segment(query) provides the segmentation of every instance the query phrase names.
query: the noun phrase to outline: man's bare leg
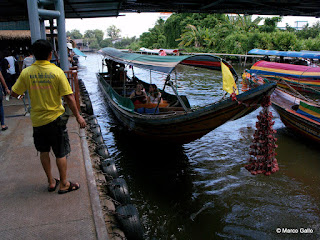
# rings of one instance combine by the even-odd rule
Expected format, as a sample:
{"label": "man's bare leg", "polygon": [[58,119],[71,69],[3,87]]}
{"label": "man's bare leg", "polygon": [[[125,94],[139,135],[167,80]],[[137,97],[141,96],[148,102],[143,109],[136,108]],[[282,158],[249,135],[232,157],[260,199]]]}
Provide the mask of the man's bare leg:
{"label": "man's bare leg", "polygon": [[41,152],[40,154],[40,158],[42,166],[45,172],[48,179],[49,187],[54,187],[56,183],[55,180],[52,175],[51,170],[51,166],[49,152]]}
{"label": "man's bare leg", "polygon": [[60,177],[60,190],[67,190],[70,185],[70,184],[67,180],[67,161],[66,157],[62,157],[64,158],[56,158],[56,163],[59,171]]}
{"label": "man's bare leg", "polygon": [[[67,181],[67,161],[66,157],[62,157],[64,158],[57,158],[56,161],[60,176],[60,190],[67,190],[69,187],[71,182]],[[80,185],[78,183],[74,183],[79,187]]]}

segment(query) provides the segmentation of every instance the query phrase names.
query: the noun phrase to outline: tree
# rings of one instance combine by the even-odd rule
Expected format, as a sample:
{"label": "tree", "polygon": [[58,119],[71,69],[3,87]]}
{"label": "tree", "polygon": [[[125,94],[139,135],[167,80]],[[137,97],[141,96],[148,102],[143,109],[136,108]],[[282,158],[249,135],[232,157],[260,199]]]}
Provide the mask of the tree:
{"label": "tree", "polygon": [[188,24],[184,33],[181,34],[181,38],[177,39],[177,41],[181,41],[179,44],[179,46],[186,46],[184,47],[192,46],[197,47],[202,47],[204,46],[205,32],[206,31],[204,28],[198,27],[198,28],[193,25],[189,24]]}
{"label": "tree", "polygon": [[113,40],[119,39],[121,37],[120,34],[121,30],[116,27],[115,25],[110,25],[112,26],[108,27],[106,31],[107,31],[107,36],[108,36]]}
{"label": "tree", "polygon": [[[100,46],[100,44],[103,39],[104,34],[102,30],[96,29],[94,30],[86,30],[84,35],[84,39],[88,39],[86,40],[90,43],[90,47],[98,49]],[[95,47],[92,47],[93,46]]]}
{"label": "tree", "polygon": [[297,35],[296,37],[295,33],[289,32],[276,32],[272,33],[272,40],[275,49],[283,51],[294,50],[292,46],[295,45],[298,40],[297,39]]}
{"label": "tree", "polygon": [[277,25],[280,21],[281,23],[282,18],[280,17],[274,17],[270,18],[265,18],[264,24],[261,26],[260,27],[260,31],[265,32],[270,32],[268,33],[275,32],[277,29]]}
{"label": "tree", "polygon": [[107,39],[103,39],[100,43],[100,47],[103,48],[108,47],[112,47],[113,46],[111,38],[105,38]]}
{"label": "tree", "polygon": [[159,18],[156,23],[154,27],[149,29],[149,32],[147,32],[143,33],[140,37],[140,43],[142,47],[153,48],[164,48],[166,45],[166,40],[164,28],[164,20]]}
{"label": "tree", "polygon": [[238,15],[237,18],[237,24],[241,30],[241,31],[246,32],[250,32],[258,28],[258,24],[264,19],[262,17],[258,17],[253,20],[252,21],[252,16],[248,15]]}
{"label": "tree", "polygon": [[115,43],[114,42],[114,47],[117,48],[122,49],[129,48],[130,44],[137,41],[136,38],[137,37],[131,37],[133,38],[126,37]]}
{"label": "tree", "polygon": [[89,47],[93,49],[99,49],[100,47],[100,46],[96,38],[90,38],[92,39],[88,39],[89,43]]}
{"label": "tree", "polygon": [[82,39],[83,37],[83,36],[80,32],[79,30],[74,29],[72,30],[70,31],[72,32],[68,31],[66,33],[67,37],[70,37],[72,39]]}
{"label": "tree", "polygon": [[320,32],[320,23],[318,20],[315,24],[310,27],[308,26],[310,25],[306,25],[302,30],[298,31],[297,30],[297,34],[298,38],[302,39],[317,38],[319,36]]}

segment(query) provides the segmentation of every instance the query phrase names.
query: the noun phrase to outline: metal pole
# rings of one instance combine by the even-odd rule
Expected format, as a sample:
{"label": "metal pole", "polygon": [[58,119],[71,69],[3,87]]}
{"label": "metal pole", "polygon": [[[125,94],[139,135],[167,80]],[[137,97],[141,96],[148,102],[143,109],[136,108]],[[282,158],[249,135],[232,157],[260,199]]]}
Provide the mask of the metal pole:
{"label": "metal pole", "polygon": [[53,19],[51,19],[49,20],[50,24],[50,30],[51,42],[54,50],[56,51],[56,47],[54,37],[54,26]]}
{"label": "metal pole", "polygon": [[150,69],[150,84],[152,84],[152,80],[151,71]]}
{"label": "metal pole", "polygon": [[60,17],[57,18],[58,42],[59,46],[59,47],[60,67],[65,71],[69,70],[69,66],[67,50],[66,36],[65,25],[65,19],[64,4],[63,0],[56,0],[55,7],[56,10],[60,12]]}
{"label": "metal pole", "polygon": [[41,19],[40,22],[40,29],[41,33],[40,31],[41,37],[41,39],[46,39],[46,31],[45,26],[44,19]]}
{"label": "metal pole", "polygon": [[188,109],[181,98],[178,94],[178,93],[171,81],[168,81],[169,86],[170,86],[178,99],[178,100],[182,106],[185,112],[187,113],[188,111]]}
{"label": "metal pole", "polygon": [[39,16],[38,11],[38,6],[37,1],[33,0],[27,0],[28,14],[30,28],[31,34],[31,43],[34,43],[36,40],[41,39],[40,28]]}

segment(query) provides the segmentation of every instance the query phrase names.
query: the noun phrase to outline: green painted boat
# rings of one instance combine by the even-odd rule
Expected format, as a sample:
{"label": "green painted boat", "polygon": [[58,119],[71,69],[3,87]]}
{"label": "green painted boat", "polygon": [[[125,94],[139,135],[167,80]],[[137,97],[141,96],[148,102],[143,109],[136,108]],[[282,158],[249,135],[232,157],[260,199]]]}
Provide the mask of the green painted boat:
{"label": "green painted boat", "polygon": [[[125,53],[111,48],[105,48],[99,51],[104,56],[104,60],[109,72],[97,73],[98,82],[110,108],[116,117],[123,126],[131,132],[144,138],[156,140],[168,143],[182,144],[190,142],[200,138],[214,129],[220,126],[228,121],[237,119],[244,116],[258,108],[264,96],[270,96],[276,87],[275,83],[266,84],[236,96],[238,101],[234,101],[230,98],[196,109],[191,108],[186,96],[179,96],[175,90],[175,88],[170,79],[170,74],[178,64],[183,64],[206,68],[221,71],[221,61],[227,65],[234,76],[237,80],[236,72],[232,67],[219,57],[211,55],[175,56],[167,56],[145,55],[129,53]],[[165,82],[164,87],[161,91],[162,99],[166,104],[157,104],[150,109],[148,104],[144,107],[150,111],[139,112],[129,97],[128,97],[137,83],[142,83],[146,90],[150,85],[133,76],[132,78],[128,77],[125,70],[125,65],[138,67],[167,74],[167,78]],[[165,92],[165,86],[171,87],[175,95]]]}

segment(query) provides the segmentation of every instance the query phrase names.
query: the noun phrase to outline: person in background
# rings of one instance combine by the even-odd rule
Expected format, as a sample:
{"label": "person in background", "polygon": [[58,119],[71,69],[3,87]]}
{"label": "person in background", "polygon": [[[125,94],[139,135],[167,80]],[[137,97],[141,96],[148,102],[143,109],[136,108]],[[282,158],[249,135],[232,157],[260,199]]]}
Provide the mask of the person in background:
{"label": "person in background", "polygon": [[141,83],[137,83],[136,88],[131,94],[129,98],[131,99],[134,104],[143,104],[147,102],[147,96],[145,92],[144,90],[143,92],[143,85]]}
{"label": "person in background", "polygon": [[156,85],[154,84],[150,84],[149,88],[148,97],[148,103],[153,103],[157,104],[159,101],[161,97],[161,94],[158,89]]}
{"label": "person in background", "polygon": [[[5,81],[7,86],[9,85],[10,79],[10,74],[9,76],[8,70],[10,66],[8,61],[5,57],[5,56],[4,52],[0,52],[0,66],[2,77],[3,77]],[[10,88],[9,89],[10,91]]]}
{"label": "person in background", "polygon": [[60,63],[58,53],[56,50],[53,50],[52,59],[51,58],[50,62],[55,64],[56,66],[60,66]]}
{"label": "person in background", "polygon": [[28,51],[28,55],[27,53],[28,56],[24,58],[23,63],[22,69],[23,69],[32,65],[35,61],[34,57],[31,52]]}
{"label": "person in background", "polygon": [[[0,71],[0,82],[1,80],[0,89],[0,114],[1,130],[4,131],[8,129],[8,128],[5,124],[4,120],[4,116],[3,101],[3,89],[4,87],[5,92],[8,94],[10,94],[10,91],[7,86],[5,80],[2,75]],[[3,88],[1,87],[3,86]]]}
{"label": "person in background", "polygon": [[[35,147],[40,153],[40,159],[49,183],[48,192],[54,192],[60,182],[59,194],[67,193],[76,190],[80,189],[80,184],[71,182],[67,180],[67,156],[70,152],[70,145],[66,126],[66,122],[62,121],[61,116],[65,111],[62,102],[62,97],[69,106],[81,128],[85,127],[86,123],[82,116],[79,114],[73,94],[72,90],[63,70],[50,62],[52,55],[52,46],[50,42],[46,40],[36,40],[33,44],[31,49],[37,61],[28,68],[23,69],[16,83],[12,88],[12,97],[18,97],[28,90],[31,101],[31,112],[30,114],[33,127],[33,134]],[[60,176],[60,180],[54,178],[51,172],[50,156],[49,153],[51,148],[56,158],[56,164],[58,168]]]}
{"label": "person in background", "polygon": [[73,60],[74,55],[72,43],[67,43],[67,49],[68,55],[68,59],[72,66],[74,66],[74,58]]}
{"label": "person in background", "polygon": [[6,50],[5,53],[5,59],[8,61],[9,65],[9,69],[7,71],[9,75],[9,77],[7,83],[9,89],[11,90],[11,89],[15,82],[17,77],[17,71],[16,73],[17,67],[16,69],[17,61],[14,56],[13,57],[9,50]]}

